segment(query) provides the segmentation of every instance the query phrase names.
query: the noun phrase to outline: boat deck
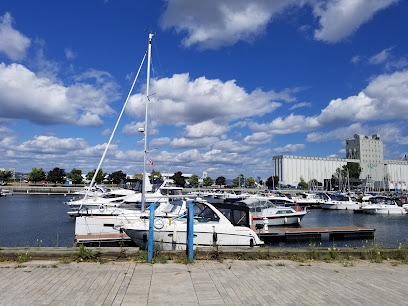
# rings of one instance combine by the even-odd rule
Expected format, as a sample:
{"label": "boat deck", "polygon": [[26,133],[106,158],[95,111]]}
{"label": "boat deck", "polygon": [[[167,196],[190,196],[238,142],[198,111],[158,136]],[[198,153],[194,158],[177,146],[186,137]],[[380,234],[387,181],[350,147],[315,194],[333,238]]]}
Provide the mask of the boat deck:
{"label": "boat deck", "polygon": [[273,228],[269,227],[268,231],[262,230],[256,230],[254,226],[250,226],[254,231],[258,233],[259,237],[263,240],[272,241],[284,241],[292,239],[342,239],[365,238],[373,238],[374,236],[375,229],[362,227],[353,226],[349,227],[331,227],[309,228]]}
{"label": "boat deck", "polygon": [[75,239],[76,243],[81,244],[83,244],[89,246],[116,246],[121,245],[126,246],[130,246],[134,245],[133,241],[130,238],[126,233],[119,233],[117,234],[113,234],[91,235],[76,235]]}

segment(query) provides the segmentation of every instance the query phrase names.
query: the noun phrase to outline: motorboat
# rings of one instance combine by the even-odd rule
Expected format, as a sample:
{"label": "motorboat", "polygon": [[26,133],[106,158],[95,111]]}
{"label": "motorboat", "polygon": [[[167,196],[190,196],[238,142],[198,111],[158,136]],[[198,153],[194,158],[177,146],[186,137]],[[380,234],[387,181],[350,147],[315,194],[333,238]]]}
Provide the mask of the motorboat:
{"label": "motorboat", "polygon": [[359,202],[353,200],[350,196],[342,194],[331,194],[329,195],[330,199],[320,204],[321,208],[325,209],[340,210],[357,210],[361,208],[361,206]]}
{"label": "motorboat", "polygon": [[89,196],[100,196],[106,193],[107,192],[109,192],[109,190],[103,187],[96,185],[95,185],[90,188],[89,186],[85,186],[82,190],[78,190],[72,193],[72,195],[83,196],[88,193]]}
{"label": "motorboat", "polygon": [[8,196],[12,195],[12,191],[8,189],[1,189],[0,192],[0,196]]}
{"label": "motorboat", "polygon": [[252,224],[254,226],[267,224],[268,226],[273,225],[280,225],[299,224],[304,216],[307,214],[307,209],[299,206],[292,207],[278,206],[272,203],[267,197],[263,197],[252,198],[248,198],[239,202],[245,204],[249,209],[251,214]]}
{"label": "motorboat", "polygon": [[[110,198],[113,200],[107,201],[103,201],[100,199],[93,202],[91,200],[84,203],[83,207],[81,209],[75,208],[67,213],[72,216],[116,216],[125,213],[129,210],[133,211],[141,209],[142,194],[133,191],[129,194],[122,197]],[[146,193],[145,198],[148,203],[156,203],[173,205],[169,201],[170,198],[172,203],[176,200],[181,200],[183,197],[181,187],[176,187],[171,185],[169,180],[165,180],[157,189],[157,190],[153,192],[153,187],[149,181],[151,191]]]}
{"label": "motorboat", "polygon": [[210,192],[204,193],[202,198],[208,202],[212,204],[217,203],[226,203],[224,202],[233,203],[243,199],[247,197],[248,195],[243,193],[239,191],[227,190],[218,190]]}
{"label": "motorboat", "polygon": [[397,205],[396,201],[393,199],[388,197],[382,196],[373,196],[368,199],[368,201],[362,203],[362,209],[364,213],[372,214],[403,215],[407,213],[407,212],[404,207]]}
{"label": "motorboat", "polygon": [[320,193],[319,194],[313,193],[302,192],[302,193],[295,194],[297,195],[292,199],[294,199],[297,205],[302,206],[314,206],[312,207],[320,206],[320,204],[324,202],[328,198],[324,197],[324,194]]}
{"label": "motorboat", "polygon": [[[192,202],[194,209],[194,224],[193,228],[194,232],[194,248],[199,247],[214,247],[219,246],[223,247],[228,246],[240,247],[245,246],[250,247],[263,245],[263,241],[261,241],[255,232],[250,228],[249,215],[249,209],[245,205],[229,204],[211,204],[206,201],[200,200],[196,200]],[[154,223],[154,242],[160,249],[167,250],[186,250],[187,224],[187,214],[174,219],[155,218]],[[132,223],[125,224],[122,229],[139,247],[146,248],[148,240],[149,226],[149,219],[142,219]]]}
{"label": "motorboat", "polygon": [[[264,193],[263,196],[269,201],[273,204],[280,206],[294,206],[295,204],[295,200],[290,197],[290,195],[281,193]],[[254,195],[249,198],[259,198],[259,195]]]}
{"label": "motorboat", "polygon": [[77,209],[83,206],[89,208],[94,207],[92,208],[97,208],[101,206],[119,206],[122,202],[125,197],[135,194],[134,190],[125,189],[119,188],[121,189],[115,189],[110,191],[103,194],[95,195],[88,197],[85,200],[83,197],[79,198],[74,198],[69,201],[65,203],[73,210]]}
{"label": "motorboat", "polygon": [[[77,243],[111,245],[115,243],[119,243],[131,239],[126,235],[122,235],[120,229],[125,224],[136,222],[142,219],[148,220],[149,216],[149,203],[147,203],[146,209],[143,213],[140,209],[129,209],[118,207],[106,207],[102,209],[96,209],[90,210],[88,215],[84,214],[76,218],[75,225],[75,235]],[[156,206],[155,215],[159,218],[167,219],[170,218],[174,218],[186,212],[186,200],[179,200],[167,199],[167,203],[160,203]]]}

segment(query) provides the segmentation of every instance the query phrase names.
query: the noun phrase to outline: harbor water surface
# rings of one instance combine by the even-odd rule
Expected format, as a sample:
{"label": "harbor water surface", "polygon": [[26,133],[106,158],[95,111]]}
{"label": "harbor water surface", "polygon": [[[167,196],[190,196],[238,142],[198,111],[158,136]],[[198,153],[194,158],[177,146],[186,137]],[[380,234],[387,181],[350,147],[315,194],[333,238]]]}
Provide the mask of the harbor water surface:
{"label": "harbor water surface", "polygon": [[[23,195],[0,197],[0,247],[22,247],[27,246],[36,247],[69,247],[74,246],[75,232],[75,220],[67,215],[69,208],[63,203],[70,198],[60,195]],[[301,221],[301,228],[320,227],[333,227],[356,226],[371,228],[375,228],[375,241],[369,240],[360,240],[322,241],[322,246],[329,246],[334,243],[338,246],[351,246],[356,247],[369,246],[374,242],[383,247],[398,247],[400,243],[404,246],[408,246],[408,215],[379,215],[355,214],[351,211],[336,211],[313,209]],[[297,240],[289,242],[283,242],[270,246],[293,247],[307,247],[311,241]]]}

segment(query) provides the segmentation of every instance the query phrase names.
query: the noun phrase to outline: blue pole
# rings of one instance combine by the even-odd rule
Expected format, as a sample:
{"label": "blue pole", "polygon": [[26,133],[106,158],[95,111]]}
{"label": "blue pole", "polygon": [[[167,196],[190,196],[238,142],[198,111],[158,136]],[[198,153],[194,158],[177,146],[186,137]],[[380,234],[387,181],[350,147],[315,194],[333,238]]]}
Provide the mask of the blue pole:
{"label": "blue pole", "polygon": [[150,206],[150,211],[149,226],[148,245],[148,252],[147,261],[150,263],[152,261],[153,253],[153,242],[154,224],[154,217],[155,207],[155,203],[151,203]]}
{"label": "blue pole", "polygon": [[193,204],[194,203],[190,202],[188,208],[187,228],[187,247],[188,259],[191,263],[193,260],[193,245],[194,231],[193,226],[194,228],[194,213]]}

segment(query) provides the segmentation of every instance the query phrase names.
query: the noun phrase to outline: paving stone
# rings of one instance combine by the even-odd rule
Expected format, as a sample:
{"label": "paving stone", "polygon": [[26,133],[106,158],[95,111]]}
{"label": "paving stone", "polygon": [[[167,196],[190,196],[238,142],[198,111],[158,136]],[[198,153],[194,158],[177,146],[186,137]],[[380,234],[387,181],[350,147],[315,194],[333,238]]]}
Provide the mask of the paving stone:
{"label": "paving stone", "polygon": [[63,265],[57,263],[58,268],[51,268],[52,262],[47,262],[45,266],[40,262],[23,263],[25,267],[16,268],[16,264],[0,264],[0,305],[160,305],[328,305],[408,305],[405,285],[408,281],[408,265],[393,266],[389,263],[373,264],[366,262],[357,262],[354,266],[346,267],[339,263],[313,262],[309,265],[290,261],[233,261],[221,263],[213,261],[200,261],[189,265],[172,263],[151,265],[131,262],[115,262],[103,264],[95,263],[74,263]]}

